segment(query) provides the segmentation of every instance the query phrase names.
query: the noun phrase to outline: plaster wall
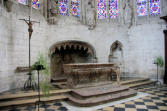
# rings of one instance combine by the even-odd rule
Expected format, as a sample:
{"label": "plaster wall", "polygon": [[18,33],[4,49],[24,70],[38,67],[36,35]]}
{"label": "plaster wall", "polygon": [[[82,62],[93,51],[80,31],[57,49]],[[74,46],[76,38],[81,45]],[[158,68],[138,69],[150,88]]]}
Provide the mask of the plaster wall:
{"label": "plaster wall", "polygon": [[[167,0],[161,0],[161,16],[150,16],[150,15],[143,17],[138,17],[136,10],[136,4],[135,0],[120,0],[118,4],[119,11],[119,15],[117,19],[113,19],[99,20],[96,21],[96,26],[93,30],[89,30],[87,25],[89,25],[88,19],[83,18],[90,18],[88,13],[90,9],[88,5],[84,5],[90,0],[87,0],[84,2],[81,0],[83,4],[81,4],[81,12],[80,18],[76,18],[71,16],[57,16],[55,25],[49,25],[49,31],[47,40],[47,49],[53,44],[60,41],[73,40],[77,40],[87,42],[91,44],[95,49],[97,58],[99,63],[107,63],[109,59],[111,45],[117,40],[121,42],[123,46],[123,62],[121,68],[122,76],[141,77],[155,79],[157,71],[156,66],[154,63],[154,59],[158,56],[162,56],[164,59],[164,36],[163,31],[165,28],[165,22],[158,17],[162,16],[166,14],[166,10]],[[163,74],[164,68],[161,68],[159,73],[162,80]]]}
{"label": "plaster wall", "polygon": [[157,21],[155,21],[148,23],[140,24],[133,26],[130,28],[128,28],[128,25],[124,25],[114,24],[112,22],[102,23],[97,24],[96,28],[93,30],[88,30],[87,26],[84,25],[78,22],[73,23],[73,22],[75,18],[71,17],[72,18],[68,17],[68,20],[64,17],[59,20],[57,25],[49,26],[50,32],[48,33],[47,44],[47,49],[53,44],[60,41],[73,40],[84,41],[89,43],[94,47],[96,51],[96,55],[99,63],[107,63],[109,58],[110,50],[111,45],[117,40],[121,42],[123,46],[123,57],[122,72],[124,76],[143,77],[155,78],[156,71],[156,67],[153,63],[156,56],[160,56],[164,57],[164,37],[163,33],[164,25],[162,25],[160,20],[156,19]]}
{"label": "plaster wall", "polygon": [[[18,66],[28,66],[28,28],[27,24],[23,21],[19,20],[20,19],[28,19],[28,16],[27,16],[29,12],[28,7],[22,5],[17,3],[18,2],[14,2],[11,6],[11,12],[8,12],[6,8],[1,4],[0,5],[0,64],[0,92],[12,89],[23,87],[24,83],[28,76],[24,73],[16,73],[15,71]],[[46,36],[46,28],[47,24],[44,18],[40,14],[38,10],[33,9],[32,18],[32,20],[35,20],[40,21],[40,24],[34,24],[33,27],[34,30],[31,41],[31,52],[32,58],[31,62],[35,61],[37,56],[38,56],[39,52],[44,53],[45,53],[44,48],[45,48],[44,39]]]}

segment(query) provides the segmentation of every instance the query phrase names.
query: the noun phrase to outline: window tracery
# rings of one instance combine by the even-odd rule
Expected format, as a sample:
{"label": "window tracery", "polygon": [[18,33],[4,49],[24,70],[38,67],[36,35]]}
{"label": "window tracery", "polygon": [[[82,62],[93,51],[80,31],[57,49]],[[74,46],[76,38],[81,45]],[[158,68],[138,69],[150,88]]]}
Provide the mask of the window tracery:
{"label": "window tracery", "polygon": [[40,0],[32,0],[32,7],[36,9],[39,9],[40,7]]}
{"label": "window tracery", "polygon": [[107,17],[107,13],[106,0],[97,0],[97,18],[100,19],[106,19]]}
{"label": "window tracery", "polygon": [[[160,15],[160,0],[137,0],[137,15],[140,16],[147,16],[149,12],[150,15]],[[149,2],[149,7],[147,7],[148,5]],[[148,9],[149,11],[150,12],[147,11]]]}
{"label": "window tracery", "polygon": [[68,11],[68,0],[59,0],[59,14],[62,15],[68,15],[69,14]]}
{"label": "window tracery", "polygon": [[149,6],[150,8],[150,15],[159,15],[160,13],[160,0],[150,0]]}
{"label": "window tracery", "polygon": [[117,18],[118,17],[118,13],[117,0],[109,0],[109,18]]}
{"label": "window tracery", "polygon": [[71,14],[74,16],[79,17],[79,0],[71,0]]}

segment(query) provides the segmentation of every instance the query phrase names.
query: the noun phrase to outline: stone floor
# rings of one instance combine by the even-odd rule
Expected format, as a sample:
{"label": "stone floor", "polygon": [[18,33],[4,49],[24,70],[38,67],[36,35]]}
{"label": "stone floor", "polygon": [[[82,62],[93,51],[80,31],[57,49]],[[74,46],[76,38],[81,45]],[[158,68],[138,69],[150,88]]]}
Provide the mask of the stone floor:
{"label": "stone floor", "polygon": [[[167,86],[156,87],[154,86],[144,86],[136,89],[137,90],[141,92],[149,93],[151,95],[145,97],[133,100],[123,103],[112,106],[102,108],[94,111],[167,111]],[[41,105],[40,110],[41,111],[69,111],[66,107],[61,104],[63,103],[58,102],[54,102],[46,105],[46,109],[44,109]],[[20,107],[14,108],[3,110],[0,111],[35,111],[33,105],[29,105],[31,106]],[[10,93],[12,93],[11,91]],[[35,110],[37,111],[37,109]]]}
{"label": "stone floor", "polygon": [[159,87],[149,86],[145,86],[143,87],[137,88],[138,91],[148,93],[151,95],[149,96],[148,96],[141,98],[126,102],[125,103],[119,104],[113,106],[107,107],[101,108],[103,109],[93,110],[96,111],[167,111],[167,86]]}

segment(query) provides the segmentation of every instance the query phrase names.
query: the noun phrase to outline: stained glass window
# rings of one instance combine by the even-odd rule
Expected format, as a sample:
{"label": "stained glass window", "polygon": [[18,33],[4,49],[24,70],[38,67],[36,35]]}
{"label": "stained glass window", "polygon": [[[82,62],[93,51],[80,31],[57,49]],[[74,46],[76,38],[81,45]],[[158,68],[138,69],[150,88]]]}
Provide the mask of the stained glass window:
{"label": "stained glass window", "polygon": [[59,14],[62,15],[68,15],[68,0],[59,0]]}
{"label": "stained glass window", "polygon": [[97,0],[97,18],[99,19],[103,19],[107,18],[107,11],[106,8],[107,10],[106,4],[106,0]]}
{"label": "stained glass window", "polygon": [[117,0],[109,0],[109,18],[117,18],[118,17],[118,13]]}
{"label": "stained glass window", "polygon": [[27,4],[27,0],[18,0],[19,3],[26,5]]}
{"label": "stained glass window", "polygon": [[160,14],[160,0],[150,0],[150,6],[149,4],[150,8],[150,15],[156,15]]}
{"label": "stained glass window", "polygon": [[147,14],[147,0],[137,0],[137,12],[138,16],[146,16]]}
{"label": "stained glass window", "polygon": [[79,0],[71,0],[71,13],[74,17],[75,16],[79,17]]}
{"label": "stained glass window", "polygon": [[40,6],[40,0],[32,0],[32,7],[36,9],[38,9]]}

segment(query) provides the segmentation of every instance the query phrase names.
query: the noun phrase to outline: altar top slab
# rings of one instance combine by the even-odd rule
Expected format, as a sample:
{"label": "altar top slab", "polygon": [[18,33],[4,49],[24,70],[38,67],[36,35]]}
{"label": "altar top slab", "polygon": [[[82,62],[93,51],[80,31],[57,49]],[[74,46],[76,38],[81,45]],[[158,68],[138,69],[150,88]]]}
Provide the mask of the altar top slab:
{"label": "altar top slab", "polygon": [[72,63],[68,64],[64,64],[66,67],[66,65],[71,66],[77,66],[82,65],[80,66],[89,65],[105,65],[103,66],[108,65],[115,65],[112,63]]}

